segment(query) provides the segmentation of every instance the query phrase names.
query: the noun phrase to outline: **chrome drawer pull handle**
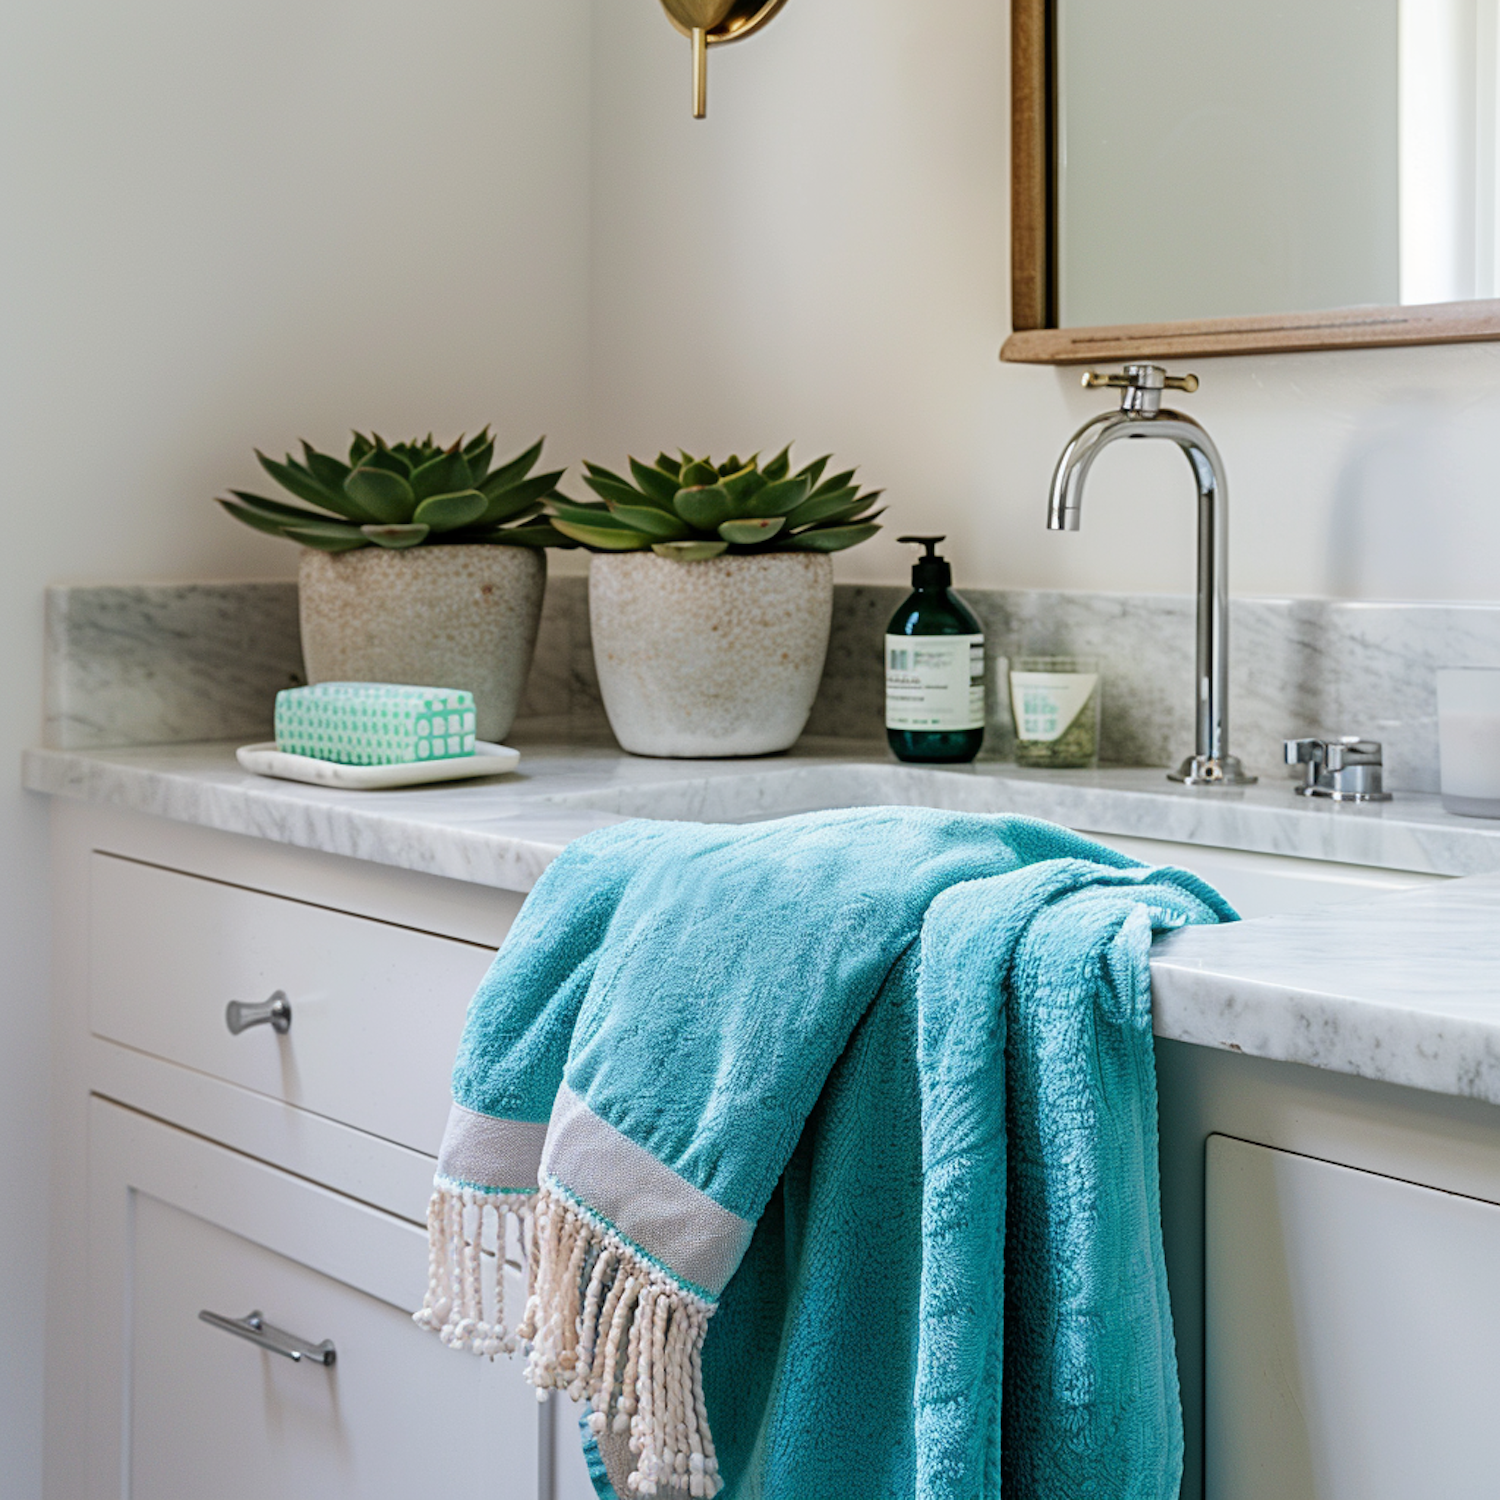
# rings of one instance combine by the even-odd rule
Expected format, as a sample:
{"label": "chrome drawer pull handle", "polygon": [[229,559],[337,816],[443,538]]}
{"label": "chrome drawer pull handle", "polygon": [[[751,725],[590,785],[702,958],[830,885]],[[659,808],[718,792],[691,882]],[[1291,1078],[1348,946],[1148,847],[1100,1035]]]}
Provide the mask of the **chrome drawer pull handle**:
{"label": "chrome drawer pull handle", "polygon": [[268,1351],[298,1362],[306,1360],[326,1367],[334,1365],[336,1358],[335,1346],[330,1339],[315,1345],[265,1321],[260,1310],[253,1311],[242,1319],[232,1319],[205,1309],[198,1314],[199,1319],[213,1327],[245,1339]]}
{"label": "chrome drawer pull handle", "polygon": [[226,1006],[225,1019],[228,1030],[236,1035],[251,1027],[268,1023],[277,1034],[284,1035],[289,1032],[292,1021],[292,1009],[284,991],[276,990],[265,1002],[254,1004],[232,1001]]}

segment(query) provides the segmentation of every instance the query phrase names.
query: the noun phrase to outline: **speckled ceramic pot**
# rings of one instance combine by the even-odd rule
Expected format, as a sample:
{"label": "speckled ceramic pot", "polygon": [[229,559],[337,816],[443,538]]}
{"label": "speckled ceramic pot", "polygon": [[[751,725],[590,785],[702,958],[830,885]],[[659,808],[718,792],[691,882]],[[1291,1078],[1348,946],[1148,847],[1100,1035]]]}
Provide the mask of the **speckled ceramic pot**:
{"label": "speckled ceramic pot", "polygon": [[532,659],[546,578],[545,553],[540,549],[499,545],[422,546],[398,551],[372,547],[335,555],[305,548],[299,570],[301,636],[308,681],[372,681],[466,689],[475,695],[478,739],[498,743],[512,726]]}
{"label": "speckled ceramic pot", "polygon": [[828,555],[811,553],[748,555],[680,563],[646,552],[595,555],[590,561],[590,621],[597,672],[610,724],[623,749],[639,755],[686,758],[760,755],[787,750],[799,736],[810,714],[828,648],[833,596],[833,565]]}

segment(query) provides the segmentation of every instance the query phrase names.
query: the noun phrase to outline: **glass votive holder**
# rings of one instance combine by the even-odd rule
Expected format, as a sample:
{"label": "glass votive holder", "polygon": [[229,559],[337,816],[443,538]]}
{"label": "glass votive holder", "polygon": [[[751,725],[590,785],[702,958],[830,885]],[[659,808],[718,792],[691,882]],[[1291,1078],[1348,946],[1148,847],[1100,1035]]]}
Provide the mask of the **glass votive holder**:
{"label": "glass votive holder", "polygon": [[1440,758],[1440,781],[1443,805],[1446,811],[1465,816],[1500,818],[1500,668],[1439,669],[1437,676]]}
{"label": "glass votive holder", "polygon": [[1094,658],[1071,656],[1033,656],[1013,659],[1009,669],[1010,697],[1015,726],[1015,761],[1017,765],[1058,769],[1092,768],[1098,765],[1101,707],[1099,664]]}

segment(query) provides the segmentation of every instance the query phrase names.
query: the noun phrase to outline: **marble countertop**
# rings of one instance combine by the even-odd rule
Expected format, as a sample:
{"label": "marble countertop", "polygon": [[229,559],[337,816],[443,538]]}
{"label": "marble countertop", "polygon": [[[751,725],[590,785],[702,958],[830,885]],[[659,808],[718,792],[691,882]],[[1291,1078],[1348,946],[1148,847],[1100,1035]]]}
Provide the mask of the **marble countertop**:
{"label": "marble countertop", "polygon": [[1159,1036],[1500,1104],[1500,874],[1464,879],[1292,915],[1266,917],[1221,927],[1188,929],[1159,938],[1152,955],[1154,1021]]}
{"label": "marble countertop", "polygon": [[612,745],[531,745],[521,741],[522,763],[514,775],[402,791],[348,792],[267,779],[241,770],[228,743],[186,744],[127,749],[27,751],[24,784],[33,791],[95,801],[219,829],[513,890],[527,891],[557,851],[578,834],[626,816],[735,821],[830,807],[890,802],[1031,815],[1099,834],[1134,836],[1447,876],[1500,873],[1500,822],[1446,815],[1436,795],[1406,794],[1391,803],[1355,806],[1296,798],[1288,781],[1268,778],[1250,789],[1204,791],[1176,786],[1155,768],[1046,773],[987,761],[955,768],[900,765],[879,745],[849,740],[805,740],[787,756],[725,761],[666,761],[629,756]]}
{"label": "marble countertop", "polygon": [[1302,801],[1280,780],[1240,791],[1207,793],[1173,786],[1155,769],[1042,774],[998,763],[946,769],[897,765],[880,746],[807,740],[790,756],[747,761],[675,762],[635,758],[610,747],[522,745],[522,766],[511,776],[404,791],[346,792],[257,777],[238,768],[231,745],[208,744],[84,751],[33,750],[24,757],[27,788],[518,892],[528,890],[566,842],[590,830],[634,815],[736,822],[828,807],[889,802],[1037,816],[1099,834],[1150,838],[1435,874],[1476,876],[1302,913],[1168,935],[1152,953],[1157,1034],[1179,1040],[1500,1103],[1500,824],[1445,815],[1434,796],[1410,795],[1380,806],[1352,807]]}

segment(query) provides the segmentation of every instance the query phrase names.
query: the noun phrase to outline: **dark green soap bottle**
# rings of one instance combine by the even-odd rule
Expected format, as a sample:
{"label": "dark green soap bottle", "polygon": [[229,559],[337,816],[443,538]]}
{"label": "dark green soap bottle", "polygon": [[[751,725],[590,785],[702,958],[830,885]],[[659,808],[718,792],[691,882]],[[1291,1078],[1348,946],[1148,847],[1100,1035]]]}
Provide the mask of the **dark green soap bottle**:
{"label": "dark green soap bottle", "polygon": [[944,537],[902,536],[898,541],[924,546],[927,552],[912,568],[913,591],[890,621],[885,639],[886,667],[886,724],[890,748],[904,762],[960,763],[973,761],[984,739],[984,636],[979,622],[951,590],[952,568],[935,550]]}

